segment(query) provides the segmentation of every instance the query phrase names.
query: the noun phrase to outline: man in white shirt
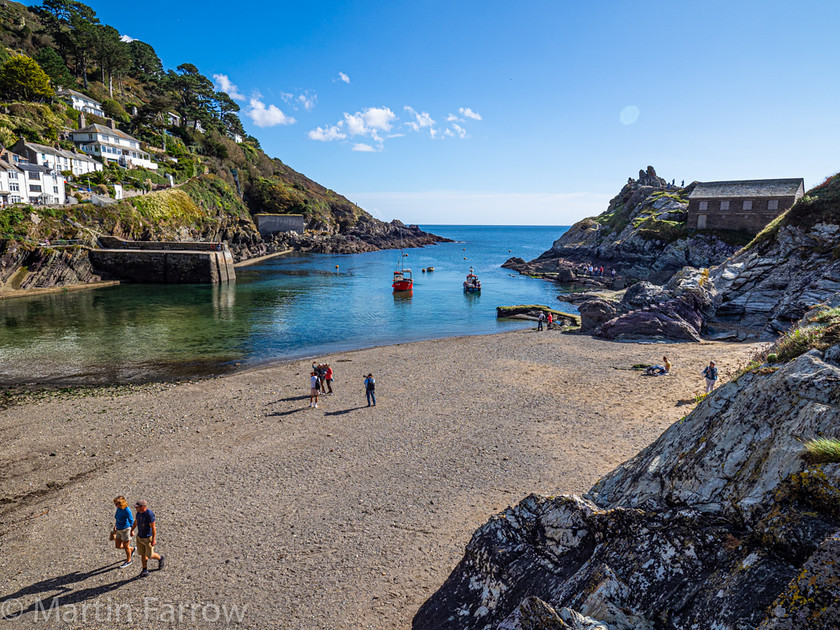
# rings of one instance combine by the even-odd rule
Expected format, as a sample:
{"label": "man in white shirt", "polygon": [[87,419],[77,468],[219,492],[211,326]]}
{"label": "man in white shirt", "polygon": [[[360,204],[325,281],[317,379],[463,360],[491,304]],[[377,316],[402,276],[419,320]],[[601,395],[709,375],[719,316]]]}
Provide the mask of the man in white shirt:
{"label": "man in white shirt", "polygon": [[320,383],[319,378],[315,371],[312,371],[310,377],[310,407],[318,408],[318,396],[320,387]]}

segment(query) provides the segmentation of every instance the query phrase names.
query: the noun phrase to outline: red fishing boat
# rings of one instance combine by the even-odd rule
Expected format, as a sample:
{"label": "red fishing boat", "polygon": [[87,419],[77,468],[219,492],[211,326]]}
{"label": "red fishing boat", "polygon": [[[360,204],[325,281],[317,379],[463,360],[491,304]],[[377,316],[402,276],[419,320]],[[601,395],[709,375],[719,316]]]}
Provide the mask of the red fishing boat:
{"label": "red fishing boat", "polygon": [[470,270],[466,277],[466,279],[463,284],[463,288],[464,292],[471,293],[481,293],[481,283],[474,271],[472,267]]}
{"label": "red fishing boat", "polygon": [[394,270],[392,287],[394,293],[411,291],[413,288],[413,281],[411,268],[405,269],[403,259],[409,255],[401,252],[400,261],[397,269]]}

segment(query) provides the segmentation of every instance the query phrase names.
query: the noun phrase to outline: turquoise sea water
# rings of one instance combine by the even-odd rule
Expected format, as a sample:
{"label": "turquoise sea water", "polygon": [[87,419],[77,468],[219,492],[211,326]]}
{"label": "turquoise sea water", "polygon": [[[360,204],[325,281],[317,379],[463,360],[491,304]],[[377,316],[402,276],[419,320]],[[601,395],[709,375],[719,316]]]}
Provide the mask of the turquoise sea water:
{"label": "turquoise sea water", "polygon": [[[214,287],[203,285],[175,286],[133,285],[0,301],[0,384],[125,382],[219,373],[264,362],[327,355],[331,352],[442,337],[491,333],[529,326],[527,322],[496,319],[496,305],[543,303],[574,312],[575,308],[556,299],[560,289],[552,283],[520,276],[499,266],[512,255],[531,260],[550,247],[567,227],[423,226],[424,230],[460,241],[406,250],[405,264],[413,269],[415,281],[413,294],[399,297],[391,292],[392,274],[400,254],[394,250],[352,255],[307,254],[282,257],[237,270],[236,284]],[[482,294],[463,294],[462,283],[471,265],[482,281]],[[433,273],[421,273],[421,267],[435,266]]]}

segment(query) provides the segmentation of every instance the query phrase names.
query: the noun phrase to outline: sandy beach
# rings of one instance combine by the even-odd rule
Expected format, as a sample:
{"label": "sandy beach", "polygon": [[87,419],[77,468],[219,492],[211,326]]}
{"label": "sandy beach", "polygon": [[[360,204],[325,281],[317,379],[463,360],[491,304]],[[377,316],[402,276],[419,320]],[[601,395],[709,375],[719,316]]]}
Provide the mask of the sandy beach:
{"label": "sandy beach", "polygon": [[[502,334],[420,342],[319,357],[335,369],[335,395],[321,398],[318,410],[308,408],[309,361],[298,361],[206,380],[44,395],[0,411],[0,573],[0,615],[22,616],[7,627],[54,627],[60,613],[61,627],[156,627],[338,628],[408,628],[419,605],[441,585],[460,558],[473,531],[496,512],[532,493],[584,493],[596,479],[641,449],[694,407],[694,396],[703,390],[702,367],[714,358],[725,382],[745,363],[758,346],[745,344],[615,344],[583,336],[526,330]],[[106,538],[113,524],[113,496],[147,499],[158,518],[158,550],[167,556],[166,568],[139,580],[139,556],[127,570],[118,568],[124,557]],[[666,352],[674,367],[671,376],[647,377],[630,369],[633,364],[658,362]],[[361,381],[369,371],[377,378],[377,407],[367,408]]]}

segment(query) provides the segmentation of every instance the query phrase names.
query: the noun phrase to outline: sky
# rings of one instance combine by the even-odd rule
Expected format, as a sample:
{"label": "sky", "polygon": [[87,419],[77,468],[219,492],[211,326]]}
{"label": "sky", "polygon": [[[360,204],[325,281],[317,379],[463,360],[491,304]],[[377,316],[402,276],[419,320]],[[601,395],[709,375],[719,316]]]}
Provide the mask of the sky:
{"label": "sky", "polygon": [[625,183],[650,164],[669,182],[804,177],[807,189],[840,170],[840,85],[836,70],[840,52],[840,1],[652,1],[478,0],[254,1],[184,0],[180,2],[89,0],[101,21],[152,45],[168,69],[188,61],[240,103],[243,123],[268,154],[362,206],[377,218],[423,224],[504,224],[565,225],[602,212]]}

